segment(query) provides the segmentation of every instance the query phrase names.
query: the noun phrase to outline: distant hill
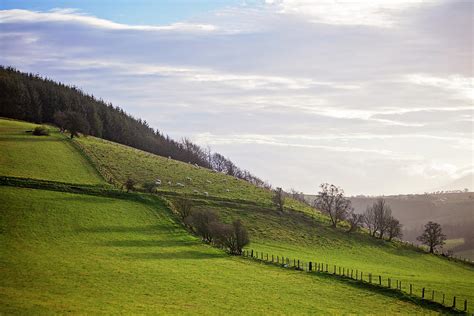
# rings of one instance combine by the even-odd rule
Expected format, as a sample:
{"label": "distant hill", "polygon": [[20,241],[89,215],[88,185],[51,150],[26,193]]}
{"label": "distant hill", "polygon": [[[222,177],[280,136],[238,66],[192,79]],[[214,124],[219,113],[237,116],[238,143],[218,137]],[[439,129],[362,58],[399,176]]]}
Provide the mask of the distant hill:
{"label": "distant hill", "polygon": [[[463,252],[467,250],[474,250],[474,242],[471,246],[466,243],[472,239],[471,235],[474,230],[474,192],[463,192],[461,193],[447,193],[412,195],[396,195],[383,197],[391,207],[393,215],[403,224],[403,239],[408,241],[415,242],[423,229],[423,225],[429,221],[434,221],[442,224],[443,229],[449,239],[462,239],[466,242],[462,247],[452,248]],[[366,210],[367,206],[373,204],[378,197],[371,197],[359,196],[350,198],[353,206],[358,213],[362,213]],[[474,259],[474,253],[465,256]],[[310,200],[315,198],[309,195]]]}

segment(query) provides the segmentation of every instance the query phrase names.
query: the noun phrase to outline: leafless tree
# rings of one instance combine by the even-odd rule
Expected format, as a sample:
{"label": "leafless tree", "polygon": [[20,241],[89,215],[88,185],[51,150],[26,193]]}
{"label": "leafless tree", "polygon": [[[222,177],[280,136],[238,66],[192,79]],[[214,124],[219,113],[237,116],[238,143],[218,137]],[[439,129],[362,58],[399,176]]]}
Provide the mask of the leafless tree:
{"label": "leafless tree", "polygon": [[249,243],[249,239],[247,231],[239,219],[232,223],[232,225],[214,222],[212,226],[212,230],[215,238],[215,243],[229,251],[229,253],[236,255],[241,255],[243,247]]}
{"label": "leafless tree", "polygon": [[213,230],[214,226],[211,223],[219,221],[219,216],[215,212],[208,210],[197,210],[192,212],[189,216],[185,218],[185,224],[193,228],[196,233],[205,241],[209,243],[213,241],[214,234]]}
{"label": "leafless tree", "polygon": [[364,222],[369,231],[372,236],[376,236],[378,232],[378,238],[382,239],[384,237],[385,233],[389,227],[389,224],[392,217],[391,214],[391,209],[390,207],[383,198],[379,198],[372,206],[368,207],[364,215]]}
{"label": "leafless tree", "polygon": [[284,191],[279,187],[278,187],[274,190],[274,194],[272,199],[274,204],[276,205],[277,211],[282,212],[284,211],[285,195]]}
{"label": "leafless tree", "polygon": [[388,223],[388,230],[387,228],[388,240],[390,241],[394,238],[401,238],[403,234],[402,233],[402,224],[400,224],[399,220],[393,217],[391,217]]}
{"label": "leafless tree", "polygon": [[173,204],[175,208],[182,220],[183,220],[189,216],[190,216],[192,210],[193,204],[191,199],[190,199],[186,196],[173,200]]}
{"label": "leafless tree", "polygon": [[442,229],[440,224],[430,221],[425,225],[424,232],[416,239],[429,247],[429,252],[434,254],[436,247],[444,245],[446,239],[446,235],[442,233]]}
{"label": "leafless tree", "polygon": [[129,177],[126,181],[125,184],[126,191],[128,192],[132,190],[134,190],[134,189],[136,182],[135,180]]}
{"label": "leafless tree", "polygon": [[345,197],[342,188],[336,186],[328,183],[324,183],[320,185],[321,190],[314,201],[314,206],[322,212],[329,215],[331,222],[333,227],[336,227],[338,223],[346,218],[351,206],[350,200]]}
{"label": "leafless tree", "polygon": [[362,225],[364,217],[362,214],[355,213],[353,208],[352,208],[349,213],[347,220],[349,224],[350,225],[348,230],[346,231],[349,232],[349,233],[355,231]]}

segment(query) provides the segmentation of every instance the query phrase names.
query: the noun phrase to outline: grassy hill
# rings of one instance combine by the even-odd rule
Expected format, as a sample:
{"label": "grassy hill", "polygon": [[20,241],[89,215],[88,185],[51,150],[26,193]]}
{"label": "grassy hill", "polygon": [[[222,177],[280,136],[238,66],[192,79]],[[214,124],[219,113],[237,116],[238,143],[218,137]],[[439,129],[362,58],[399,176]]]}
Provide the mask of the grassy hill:
{"label": "grassy hill", "polygon": [[156,200],[139,202],[57,192],[18,188],[0,187],[0,228],[2,232],[0,245],[1,257],[0,312],[5,313],[132,313],[236,314],[291,313],[393,313],[419,313],[424,311],[420,306],[322,277],[266,266],[236,257],[229,257],[221,251],[204,245],[174,222],[168,210]]}
{"label": "grassy hill", "polygon": [[29,123],[10,120],[0,119],[0,146],[1,150],[0,161],[0,175],[59,181],[72,183],[89,184],[97,184],[104,183],[102,178],[84,157],[80,155],[67,138],[59,133],[56,128],[51,128],[51,136],[34,136],[31,132],[37,125]]}
{"label": "grassy hill", "polygon": [[[55,312],[96,313],[100,312],[214,314],[219,313],[274,314],[307,313],[401,313],[405,314],[430,312],[426,308],[404,300],[395,295],[365,288],[327,276],[288,270],[261,264],[238,257],[230,257],[218,250],[203,244],[180,226],[158,196],[139,194],[124,194],[118,198],[0,186],[0,253],[0,272],[2,280],[0,287],[0,313],[46,313]],[[408,282],[412,280],[417,291],[421,285],[474,301],[471,290],[474,286],[474,271],[472,267],[455,263],[399,245],[374,240],[361,233],[348,235],[343,229],[331,230],[325,217],[319,214],[313,217],[307,208],[295,202],[289,204],[296,210],[279,213],[270,208],[270,192],[224,175],[93,138],[80,138],[79,142],[89,156],[85,157],[65,136],[55,132],[49,137],[50,151],[43,151],[44,168],[22,164],[21,172],[16,170],[20,164],[13,157],[7,166],[2,166],[0,175],[44,179],[105,187],[90,162],[119,182],[131,175],[141,181],[159,178],[164,182],[180,182],[192,178],[184,188],[164,185],[160,190],[174,194],[199,190],[198,194],[192,195],[198,208],[216,209],[226,222],[239,217],[249,229],[252,242],[249,248],[289,257],[328,263],[385,275]],[[21,150],[32,136],[25,133],[33,125],[0,119],[0,137],[15,138],[1,153],[1,160]],[[69,159],[55,159],[68,147]],[[201,193],[205,189],[214,199],[208,198]],[[13,131],[4,126],[16,125]]]}

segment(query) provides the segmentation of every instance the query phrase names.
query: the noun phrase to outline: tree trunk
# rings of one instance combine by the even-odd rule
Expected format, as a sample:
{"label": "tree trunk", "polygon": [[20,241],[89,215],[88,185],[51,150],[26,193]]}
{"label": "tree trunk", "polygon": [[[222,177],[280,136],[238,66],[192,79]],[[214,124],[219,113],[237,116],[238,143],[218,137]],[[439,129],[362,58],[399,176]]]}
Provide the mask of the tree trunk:
{"label": "tree trunk", "polygon": [[430,253],[434,253],[434,247],[432,246],[430,246]]}

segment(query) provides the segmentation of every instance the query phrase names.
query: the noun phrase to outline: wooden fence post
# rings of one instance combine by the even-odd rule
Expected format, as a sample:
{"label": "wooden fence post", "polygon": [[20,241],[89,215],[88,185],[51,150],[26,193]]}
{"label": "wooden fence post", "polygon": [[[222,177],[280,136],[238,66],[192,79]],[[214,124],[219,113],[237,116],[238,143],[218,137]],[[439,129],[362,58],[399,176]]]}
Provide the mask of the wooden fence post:
{"label": "wooden fence post", "polygon": [[298,264],[297,268],[299,271],[300,267],[300,261],[298,258],[297,264]]}
{"label": "wooden fence post", "polygon": [[328,271],[328,264],[326,264],[326,274]]}
{"label": "wooden fence post", "polygon": [[274,255],[272,253],[272,264],[274,261]]}
{"label": "wooden fence post", "polygon": [[339,271],[339,275],[341,275],[341,267],[340,266],[338,267]]}
{"label": "wooden fence post", "polygon": [[442,301],[442,305],[444,305],[445,301],[445,295],[443,292]]}
{"label": "wooden fence post", "polygon": [[312,271],[312,263],[310,260],[309,265],[309,271]]}
{"label": "wooden fence post", "polygon": [[467,312],[467,299],[465,299],[464,304],[464,311]]}
{"label": "wooden fence post", "polygon": [[277,265],[279,262],[279,256],[277,256]]}
{"label": "wooden fence post", "polygon": [[350,276],[352,280],[353,278],[353,269],[351,269],[351,273]]}
{"label": "wooden fence post", "polygon": [[431,300],[434,301],[434,290],[432,290],[432,296]]}
{"label": "wooden fence post", "polygon": [[422,299],[424,299],[425,293],[425,288],[422,288]]}
{"label": "wooden fence post", "polygon": [[388,278],[388,288],[391,288],[391,280],[392,279]]}
{"label": "wooden fence post", "polygon": [[399,289],[401,292],[402,288],[402,283],[403,282],[399,281]]}
{"label": "wooden fence post", "polygon": [[343,272],[342,275],[345,276],[345,268],[343,268]]}
{"label": "wooden fence post", "polygon": [[253,259],[254,250],[252,248],[251,252],[251,256]]}
{"label": "wooden fence post", "polygon": [[410,284],[410,295],[412,295],[412,284]]}
{"label": "wooden fence post", "polygon": [[454,296],[453,299],[453,303],[452,308],[455,308],[456,306],[456,296]]}
{"label": "wooden fence post", "polygon": [[382,280],[380,274],[379,277],[379,285],[382,285]]}
{"label": "wooden fence post", "polygon": [[358,280],[358,270],[356,270],[356,280]]}
{"label": "wooden fence post", "polygon": [[261,252],[261,260],[263,260],[263,252]]}
{"label": "wooden fence post", "polygon": [[363,273],[361,270],[361,273],[360,280],[363,281]]}
{"label": "wooden fence post", "polygon": [[369,273],[369,283],[372,283],[372,275],[373,274]]}

